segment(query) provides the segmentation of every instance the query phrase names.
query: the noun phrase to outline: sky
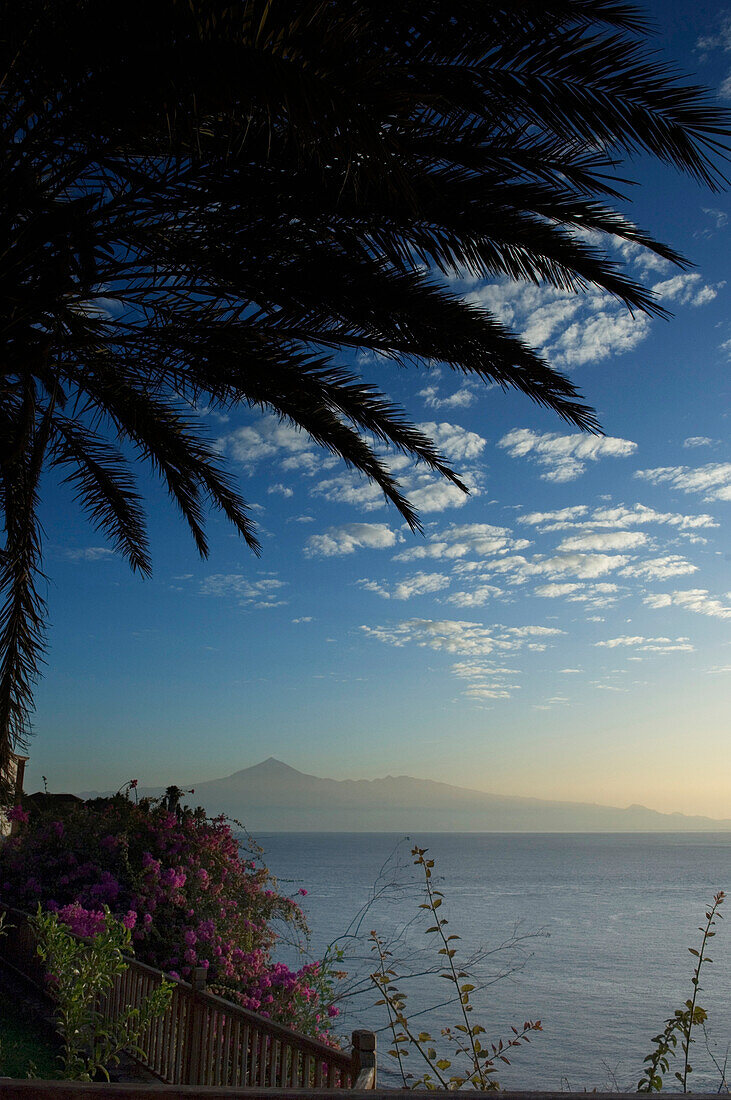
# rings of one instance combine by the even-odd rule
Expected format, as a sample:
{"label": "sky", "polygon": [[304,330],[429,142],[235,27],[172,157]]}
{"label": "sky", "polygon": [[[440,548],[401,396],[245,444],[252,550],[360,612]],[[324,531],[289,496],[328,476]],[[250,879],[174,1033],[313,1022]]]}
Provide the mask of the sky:
{"label": "sky", "polygon": [[[152,580],[136,578],[86,523],[67,491],[47,479],[43,507],[50,630],[46,665],[38,691],[26,789],[78,790],[115,788],[134,777],[144,785],[196,782],[230,773],[273,755],[303,771],[338,778],[409,774],[489,791],[731,817],[731,532],[729,195],[710,193],[671,171],[639,161],[629,171],[641,183],[624,209],[641,225],[691,258],[697,266],[684,273],[633,246],[616,251],[632,275],[651,287],[674,316],[670,322],[634,316],[599,292],[577,297],[547,288],[470,279],[453,284],[468,298],[485,304],[568,374],[598,411],[606,436],[582,436],[522,396],[469,381],[445,368],[402,370],[383,360],[362,357],[356,365],[433,437],[472,490],[469,496],[395,455],[391,462],[424,520],[425,536],[413,535],[379,492],[286,423],[243,410],[227,418],[199,408],[201,428],[217,442],[254,511],[264,551],[257,560],[218,516],[210,517],[211,557],[203,563],[161,486],[143,474],[154,562]],[[731,16],[704,2],[656,5],[657,45],[699,80],[731,99]]]}

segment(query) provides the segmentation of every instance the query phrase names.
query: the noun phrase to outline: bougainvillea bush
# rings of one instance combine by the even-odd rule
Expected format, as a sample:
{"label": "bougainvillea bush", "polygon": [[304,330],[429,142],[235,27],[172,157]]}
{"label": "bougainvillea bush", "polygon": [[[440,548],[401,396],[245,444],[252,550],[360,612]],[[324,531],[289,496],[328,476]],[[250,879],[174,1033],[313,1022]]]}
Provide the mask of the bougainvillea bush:
{"label": "bougainvillea bush", "polygon": [[93,935],[104,923],[104,905],[131,930],[136,957],[176,977],[189,978],[194,967],[208,968],[210,988],[246,1007],[304,1032],[326,1038],[335,1009],[329,1004],[329,980],[320,963],[308,964],[296,972],[273,960],[273,951],[281,921],[304,928],[303,914],[294,900],[281,894],[253,846],[243,850],[225,818],[208,819],[202,809],[180,808],[175,792],[160,800],[135,802],[122,795],[59,807],[26,805],[10,812],[18,832],[0,848],[0,901],[34,913],[38,906],[56,913],[76,935]]}

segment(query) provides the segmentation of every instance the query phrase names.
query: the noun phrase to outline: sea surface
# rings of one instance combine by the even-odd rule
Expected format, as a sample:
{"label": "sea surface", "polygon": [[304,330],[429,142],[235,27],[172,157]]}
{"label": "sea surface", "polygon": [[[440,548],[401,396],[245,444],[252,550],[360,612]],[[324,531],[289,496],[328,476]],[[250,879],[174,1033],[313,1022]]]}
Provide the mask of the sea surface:
{"label": "sea surface", "polygon": [[[435,884],[445,895],[440,913],[448,918],[457,956],[475,986],[472,1021],[485,1025],[488,1039],[509,1038],[511,1026],[540,1018],[543,1028],[499,1070],[503,1088],[577,1089],[635,1088],[653,1036],[663,1029],[665,1019],[691,995],[694,958],[687,949],[699,946],[707,906],[715,891],[731,888],[731,834],[470,834],[420,835],[416,840],[435,860]],[[386,1054],[389,1044],[386,1018],[367,975],[376,967],[367,937],[373,928],[390,947],[395,970],[406,975],[398,987],[408,994],[407,1011],[417,1030],[439,1036],[442,1027],[460,1022],[458,1005],[441,1005],[452,987],[432,971],[440,962],[434,935],[425,933],[421,888],[410,852],[415,839],[387,834],[272,834],[259,837],[267,862],[284,892],[308,891],[300,899],[311,928],[310,952],[318,958],[335,942],[345,951],[341,969],[348,971],[338,1030],[346,1034],[355,1026],[378,1031],[382,1080],[396,1065]],[[708,952],[713,960],[702,973],[698,1003],[708,1011],[708,1043],[699,1028],[691,1051],[692,1091],[717,1091],[722,1078],[706,1047],[722,1067],[731,1037],[731,900]],[[299,959],[294,947],[282,942],[279,954],[291,965]],[[673,1070],[681,1068],[679,1058],[666,1077],[665,1090],[674,1089]],[[420,1073],[418,1056],[411,1056],[409,1069]]]}

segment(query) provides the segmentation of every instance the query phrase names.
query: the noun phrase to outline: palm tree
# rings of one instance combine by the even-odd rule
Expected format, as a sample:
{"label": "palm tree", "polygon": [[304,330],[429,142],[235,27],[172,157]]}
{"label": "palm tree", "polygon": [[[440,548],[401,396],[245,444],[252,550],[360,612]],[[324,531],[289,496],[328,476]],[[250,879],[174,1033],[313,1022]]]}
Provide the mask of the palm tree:
{"label": "palm tree", "polygon": [[144,515],[130,463],[140,458],[159,473],[189,526],[200,554],[206,556],[205,507],[220,508],[255,552],[259,550],[248,510],[190,408],[201,402],[225,409],[246,406],[274,412],[375,482],[414,530],[420,523],[382,454],[393,447],[466,489],[435,447],[377,388],[349,365],[357,351],[376,352],[398,364],[444,363],[457,372],[518,390],[583,430],[599,431],[597,420],[571,383],[489,313],[449,291],[448,276],[467,271],[484,279],[506,276],[578,292],[596,286],[634,310],[663,315],[651,294],[622,271],[606,248],[617,240],[634,242],[683,267],[687,261],[616,211],[627,183],[616,174],[623,155],[645,153],[684,171],[712,189],[720,188],[730,122],[703,90],[686,84],[647,51],[648,26],[638,10],[618,0],[354,0],[164,0],[107,6],[88,0],[1,0],[0,143],[0,313],[4,354],[0,379],[0,501],[6,534],[0,557],[0,766],[28,734],[34,684],[43,650],[42,550],[38,516],[41,472],[49,465],[60,468],[92,522],[142,574],[151,570]]}

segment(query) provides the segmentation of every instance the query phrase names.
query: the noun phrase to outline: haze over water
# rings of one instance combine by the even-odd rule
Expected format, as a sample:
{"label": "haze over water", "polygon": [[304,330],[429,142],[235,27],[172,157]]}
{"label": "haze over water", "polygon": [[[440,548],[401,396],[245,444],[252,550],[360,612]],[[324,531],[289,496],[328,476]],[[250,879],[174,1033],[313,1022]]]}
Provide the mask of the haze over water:
{"label": "haze over water", "polygon": [[[522,971],[474,995],[473,1021],[486,1024],[489,1040],[510,1035],[510,1025],[540,1018],[544,1028],[499,1071],[501,1086],[515,1088],[609,1088],[614,1083],[635,1089],[652,1037],[662,1030],[665,1019],[692,994],[693,961],[687,947],[698,947],[707,902],[716,891],[731,886],[731,834],[592,834],[423,834],[401,844],[380,881],[417,881],[409,852],[414,840],[436,858],[437,885],[445,894],[444,910],[463,960],[479,947],[496,947],[514,932],[547,932],[522,944],[528,957]],[[402,838],[385,834],[277,834],[261,837],[267,863],[290,893],[301,887],[308,891],[302,902],[312,930],[312,952],[316,956],[345,931],[356,913],[368,901],[382,866]],[[398,936],[395,959],[430,944],[421,927],[404,928],[417,912],[417,895],[388,890],[363,918],[355,959],[342,964],[352,974],[375,969],[366,940],[371,927],[384,937]],[[709,1011],[709,1034],[721,1063],[731,1036],[731,931],[728,908],[710,952],[713,962],[702,975],[699,1003]],[[374,1008],[375,992],[343,1004],[342,1032],[357,1026],[384,1027],[383,1008]],[[691,1058],[693,1091],[716,1090],[720,1081],[698,1030]],[[408,1015],[425,1009],[443,997],[446,982],[433,976],[399,986],[409,993]],[[438,1035],[441,1026],[458,1023],[456,1008],[419,1015],[417,1028]],[[479,986],[511,959],[500,952],[471,971]],[[388,1034],[380,1032],[381,1067],[388,1068]],[[672,1063],[664,1088],[673,1089],[675,1067]],[[427,957],[430,964],[437,959],[435,945]],[[421,1072],[414,1056],[409,1069]]]}

